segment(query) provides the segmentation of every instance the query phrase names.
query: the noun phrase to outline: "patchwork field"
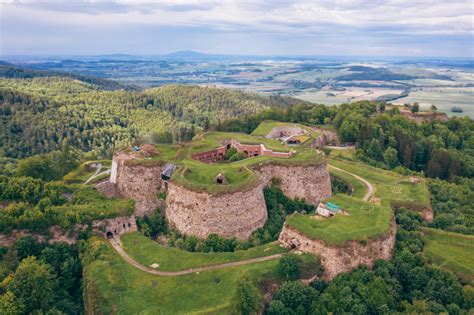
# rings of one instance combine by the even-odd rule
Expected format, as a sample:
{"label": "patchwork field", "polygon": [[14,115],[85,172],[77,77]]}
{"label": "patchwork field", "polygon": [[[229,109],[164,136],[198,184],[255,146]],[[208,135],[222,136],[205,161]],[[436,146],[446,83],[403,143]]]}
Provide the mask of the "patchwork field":
{"label": "patchwork field", "polygon": [[300,93],[297,93],[292,96],[303,100],[320,104],[335,105],[347,102],[354,102],[364,100],[374,100],[381,96],[390,94],[394,94],[398,95],[402,93],[402,89],[394,89],[366,87],[362,88],[356,87],[350,87],[343,91],[325,90],[306,90]]}
{"label": "patchwork field", "polygon": [[[474,117],[474,87],[425,87],[420,89],[412,90],[407,97],[398,99],[392,102],[395,104],[399,104],[419,102],[421,110],[428,109],[432,105],[436,105],[439,111],[447,113],[450,115],[465,116]],[[453,106],[459,107],[463,109],[463,113],[453,113],[450,111]]]}
{"label": "patchwork field", "polygon": [[433,263],[451,271],[466,281],[467,281],[474,285],[474,236],[470,235],[466,235],[427,228],[423,230],[425,243],[424,249],[424,253]]}
{"label": "patchwork field", "polygon": [[140,233],[136,232],[123,235],[121,239],[122,245],[125,251],[134,259],[145,266],[150,266],[155,263],[160,264],[157,270],[170,271],[175,271],[193,268],[245,260],[253,258],[268,256],[279,253],[284,253],[288,249],[281,247],[279,243],[275,242],[246,250],[233,252],[206,253],[200,252],[190,252],[174,248],[166,247],[155,242]]}

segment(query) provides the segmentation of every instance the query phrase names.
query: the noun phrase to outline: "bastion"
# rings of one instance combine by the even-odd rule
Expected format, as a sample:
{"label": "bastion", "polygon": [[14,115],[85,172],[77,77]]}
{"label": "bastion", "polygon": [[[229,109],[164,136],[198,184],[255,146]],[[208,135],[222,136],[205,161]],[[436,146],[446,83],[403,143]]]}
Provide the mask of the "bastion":
{"label": "bastion", "polygon": [[[235,237],[239,239],[248,239],[252,232],[264,225],[267,219],[267,211],[263,193],[263,189],[274,177],[280,179],[282,191],[290,197],[303,199],[307,202],[316,205],[322,199],[331,196],[331,186],[327,163],[322,153],[308,146],[292,147],[272,139],[258,139],[250,135],[213,132],[198,136],[194,141],[177,146],[169,145],[157,145],[153,155],[143,154],[140,147],[119,152],[114,155],[109,183],[119,195],[136,200],[135,216],[148,215],[160,207],[170,225],[185,234],[205,238],[210,234],[217,234],[224,237]],[[239,154],[240,160],[227,160],[227,151],[234,147]]]}

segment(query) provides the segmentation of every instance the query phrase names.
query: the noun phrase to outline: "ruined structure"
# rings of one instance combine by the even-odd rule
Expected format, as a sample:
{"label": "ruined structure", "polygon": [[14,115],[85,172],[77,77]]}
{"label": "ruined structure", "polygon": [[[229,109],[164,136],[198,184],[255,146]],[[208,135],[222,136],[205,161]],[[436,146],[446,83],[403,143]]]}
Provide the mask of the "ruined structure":
{"label": "ruined structure", "polygon": [[332,280],[338,274],[351,271],[362,264],[368,265],[369,267],[373,266],[374,262],[379,259],[389,260],[392,254],[392,250],[394,246],[396,233],[396,227],[395,220],[392,219],[391,227],[389,233],[376,238],[369,239],[365,242],[351,241],[346,242],[346,244],[338,246],[334,245],[330,245],[321,240],[315,240],[311,239],[301,232],[293,229],[285,225],[279,237],[280,242],[289,248],[293,247],[299,250],[317,255],[321,258],[321,262],[324,268],[324,279],[328,281]]}
{"label": "ruined structure", "polygon": [[267,149],[264,144],[255,145],[251,144],[242,144],[238,141],[234,139],[227,139],[222,141],[222,146],[215,149],[203,152],[193,154],[191,157],[192,159],[207,163],[213,163],[225,160],[228,149],[235,148],[238,153],[244,153],[246,157],[266,156],[273,157],[285,158],[289,158],[293,155],[294,151],[284,152],[280,152]]}

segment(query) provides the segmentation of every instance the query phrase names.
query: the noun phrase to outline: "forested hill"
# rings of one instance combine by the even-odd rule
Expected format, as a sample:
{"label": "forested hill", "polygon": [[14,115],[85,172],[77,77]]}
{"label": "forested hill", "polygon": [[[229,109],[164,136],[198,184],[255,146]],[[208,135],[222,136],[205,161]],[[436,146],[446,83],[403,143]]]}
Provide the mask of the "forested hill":
{"label": "forested hill", "polygon": [[100,86],[67,77],[37,77],[33,78],[0,78],[0,113],[2,117],[0,129],[0,148],[5,156],[18,158],[56,150],[67,144],[82,151],[93,151],[99,155],[109,153],[118,147],[128,145],[134,140],[140,137],[147,137],[156,142],[175,142],[191,139],[197,130],[232,118],[256,114],[268,108],[284,106],[295,103],[294,99],[281,97],[266,97],[239,91],[205,87],[174,85],[140,91],[128,91],[124,90],[104,91]]}
{"label": "forested hill", "polygon": [[18,79],[45,77],[60,77],[69,78],[87,83],[93,84],[103,90],[117,90],[121,89],[130,90],[136,90],[139,88],[132,86],[124,85],[116,81],[100,78],[98,77],[81,75],[58,71],[40,70],[31,69],[23,67],[19,67],[5,62],[0,61],[0,77],[7,78],[20,78]]}

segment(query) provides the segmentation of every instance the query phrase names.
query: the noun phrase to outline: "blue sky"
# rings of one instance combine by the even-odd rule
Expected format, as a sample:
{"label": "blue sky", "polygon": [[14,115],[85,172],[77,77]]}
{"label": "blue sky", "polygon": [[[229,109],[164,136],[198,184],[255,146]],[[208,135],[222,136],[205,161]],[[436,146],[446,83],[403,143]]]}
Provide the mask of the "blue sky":
{"label": "blue sky", "polygon": [[0,0],[0,55],[19,54],[107,54],[116,53],[139,54],[161,54],[181,50],[194,50],[207,53],[266,55],[341,55],[473,57],[474,50],[473,29],[474,10],[472,1],[378,0],[362,0],[312,1],[304,0],[260,1],[194,1],[186,0],[164,1],[138,1],[128,0],[106,1],[95,0],[45,1]]}

